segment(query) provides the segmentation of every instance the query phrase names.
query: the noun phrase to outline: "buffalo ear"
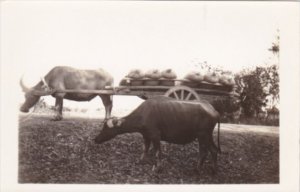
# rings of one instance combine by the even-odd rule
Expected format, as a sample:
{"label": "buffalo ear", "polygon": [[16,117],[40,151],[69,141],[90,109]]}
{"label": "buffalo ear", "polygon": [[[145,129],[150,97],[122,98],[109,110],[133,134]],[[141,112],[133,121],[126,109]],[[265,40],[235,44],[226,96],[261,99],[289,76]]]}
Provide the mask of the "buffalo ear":
{"label": "buffalo ear", "polygon": [[112,119],[112,124],[117,127],[118,127],[122,124],[124,120],[120,118],[114,117]]}

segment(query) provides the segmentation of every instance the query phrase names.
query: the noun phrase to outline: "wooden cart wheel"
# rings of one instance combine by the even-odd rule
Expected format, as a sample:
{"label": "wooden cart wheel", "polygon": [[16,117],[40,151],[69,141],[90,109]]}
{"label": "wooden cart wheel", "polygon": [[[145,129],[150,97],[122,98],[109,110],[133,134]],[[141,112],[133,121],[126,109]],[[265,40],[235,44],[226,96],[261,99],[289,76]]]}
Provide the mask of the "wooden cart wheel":
{"label": "wooden cart wheel", "polygon": [[177,99],[178,100],[195,101],[200,101],[200,98],[198,94],[192,89],[186,86],[177,86],[170,88],[165,94],[165,96]]}

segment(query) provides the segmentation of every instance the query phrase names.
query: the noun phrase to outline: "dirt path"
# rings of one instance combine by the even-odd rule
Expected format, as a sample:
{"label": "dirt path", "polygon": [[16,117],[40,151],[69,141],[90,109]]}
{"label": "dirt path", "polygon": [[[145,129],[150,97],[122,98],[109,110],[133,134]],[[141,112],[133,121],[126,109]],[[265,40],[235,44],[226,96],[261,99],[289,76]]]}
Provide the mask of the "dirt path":
{"label": "dirt path", "polygon": [[[267,133],[274,134],[279,134],[279,127],[275,126],[270,126],[252,125],[236,124],[222,123],[221,126],[221,130],[224,131],[244,132],[251,132],[264,133],[269,134]],[[50,116],[46,115],[40,115],[33,114],[29,115],[20,115],[20,123],[26,122],[27,121],[31,121],[37,118],[41,118],[44,120],[50,120],[51,118]],[[80,119],[93,121],[97,121],[101,122],[103,119],[92,118],[80,117],[65,117],[65,120],[73,120]]]}
{"label": "dirt path", "polygon": [[264,134],[271,134],[278,135],[279,133],[279,127],[272,126],[268,126],[252,125],[233,124],[227,124],[223,123],[221,127],[222,131],[226,131],[241,132],[252,132]]}

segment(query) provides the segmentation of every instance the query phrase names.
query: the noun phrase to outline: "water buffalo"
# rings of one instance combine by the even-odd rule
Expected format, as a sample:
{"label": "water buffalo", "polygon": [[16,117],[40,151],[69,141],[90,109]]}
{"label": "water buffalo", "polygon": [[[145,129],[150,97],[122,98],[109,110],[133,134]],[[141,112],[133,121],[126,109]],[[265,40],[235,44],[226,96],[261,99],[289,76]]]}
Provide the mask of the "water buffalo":
{"label": "water buffalo", "polygon": [[[140,106],[127,116],[122,118],[111,118],[104,121],[102,130],[99,135],[95,138],[95,142],[99,144],[109,140],[120,134],[127,133],[137,132],[142,134],[144,141],[144,150],[140,160],[143,160],[148,153],[150,145],[152,142],[156,160],[156,165],[155,169],[158,169],[161,163],[161,156],[160,141],[166,141],[170,143],[181,144],[186,144],[198,139],[199,149],[200,154],[197,166],[198,169],[202,167],[203,163],[209,151],[213,157],[214,172],[217,168],[217,154],[220,150],[219,137],[220,124],[219,119],[219,113],[207,102],[193,102],[181,101],[162,96],[157,96],[143,102]],[[213,130],[218,122],[218,147],[214,144],[213,137]]]}
{"label": "water buffalo", "polygon": [[36,104],[41,96],[50,95],[56,98],[55,107],[57,113],[53,119],[54,120],[62,120],[63,99],[67,99],[77,101],[89,101],[98,95],[100,96],[105,107],[106,113],[104,118],[109,118],[111,113],[112,107],[112,96],[108,95],[101,94],[79,93],[65,93],[55,92],[55,90],[69,89],[86,90],[97,90],[105,88],[105,86],[113,86],[113,78],[110,74],[105,71],[101,69],[93,70],[81,70],[70,67],[64,66],[57,66],[52,69],[38,84],[31,88],[26,87],[21,78],[20,83],[22,89],[25,93],[25,103],[21,106],[20,111],[24,112],[28,112],[30,108]]}

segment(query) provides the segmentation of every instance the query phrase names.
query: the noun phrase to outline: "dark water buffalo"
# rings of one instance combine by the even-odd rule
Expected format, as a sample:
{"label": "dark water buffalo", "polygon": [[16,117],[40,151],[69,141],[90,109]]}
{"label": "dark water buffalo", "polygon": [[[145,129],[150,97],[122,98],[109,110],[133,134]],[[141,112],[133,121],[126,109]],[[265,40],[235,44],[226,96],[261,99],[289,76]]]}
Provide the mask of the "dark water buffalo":
{"label": "dark water buffalo", "polygon": [[[99,144],[109,140],[120,134],[126,133],[137,132],[142,134],[144,141],[144,151],[141,157],[142,161],[147,154],[151,143],[153,144],[157,163],[157,169],[160,165],[161,155],[160,141],[166,141],[170,143],[181,144],[186,144],[198,139],[200,156],[199,157],[197,168],[201,168],[206,157],[209,151],[212,154],[215,172],[217,168],[217,157],[218,149],[220,149],[219,140],[219,131],[220,127],[219,118],[219,114],[208,102],[197,102],[199,103],[180,101],[163,96],[159,96],[147,100],[143,103],[129,115],[123,118],[111,118],[104,121],[102,130],[99,135],[95,138],[95,142]],[[218,146],[217,148],[213,141],[213,130],[217,123],[219,123],[218,130]]]}
{"label": "dark water buffalo", "polygon": [[[113,86],[113,77],[108,73],[101,69],[93,70],[81,70],[70,67],[62,66],[57,66],[52,69],[38,84],[31,88],[26,87],[23,83],[22,79],[20,80],[20,84],[22,88],[25,93],[25,103],[21,106],[20,111],[24,112],[28,112],[30,108],[36,104],[41,96],[50,95],[56,98],[55,106],[57,113],[53,120],[62,120],[63,99],[78,101],[89,101],[98,95],[96,94],[82,93],[63,93],[55,92],[55,90],[64,89],[91,90],[96,90],[103,89],[107,86]],[[105,107],[106,112],[105,117],[109,118],[111,113],[112,107],[112,97],[109,95],[104,95],[98,94],[100,96]]]}

